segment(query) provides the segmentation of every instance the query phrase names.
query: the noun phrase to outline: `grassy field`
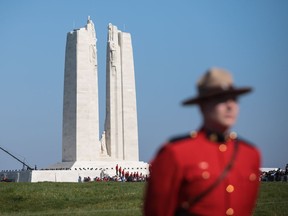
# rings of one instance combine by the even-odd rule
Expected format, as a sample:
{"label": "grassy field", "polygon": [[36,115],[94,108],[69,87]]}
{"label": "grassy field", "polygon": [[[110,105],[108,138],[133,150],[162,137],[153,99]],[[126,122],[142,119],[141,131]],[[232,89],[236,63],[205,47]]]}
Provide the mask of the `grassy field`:
{"label": "grassy field", "polygon": [[261,187],[260,194],[255,211],[254,215],[257,216],[288,216],[288,182],[262,182]]}
{"label": "grassy field", "polygon": [[[90,183],[0,183],[0,215],[48,215],[97,215],[102,216],[119,215],[130,216],[141,215],[143,191],[146,183],[129,183],[107,182],[92,182]],[[261,186],[261,192],[254,215],[259,216],[284,216],[288,215],[288,183],[280,182],[264,182]]]}

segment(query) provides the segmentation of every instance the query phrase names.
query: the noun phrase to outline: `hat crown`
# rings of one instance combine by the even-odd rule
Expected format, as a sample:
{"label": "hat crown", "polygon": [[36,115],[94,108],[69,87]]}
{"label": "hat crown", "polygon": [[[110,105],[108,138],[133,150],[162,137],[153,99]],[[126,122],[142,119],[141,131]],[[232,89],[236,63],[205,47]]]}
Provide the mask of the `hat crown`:
{"label": "hat crown", "polygon": [[231,73],[223,69],[219,68],[211,68],[198,80],[197,84],[198,92],[198,96],[188,99],[183,102],[183,105],[187,105],[200,104],[200,103],[212,98],[220,97],[229,95],[230,96],[237,96],[245,94],[251,91],[252,89],[251,87],[247,87],[237,88],[233,85],[233,79]]}
{"label": "hat crown", "polygon": [[232,87],[233,85],[233,79],[231,74],[227,71],[223,69],[217,68],[211,68],[200,78],[197,84],[198,89],[199,93],[206,90],[218,88],[218,89],[222,89],[224,90]]}

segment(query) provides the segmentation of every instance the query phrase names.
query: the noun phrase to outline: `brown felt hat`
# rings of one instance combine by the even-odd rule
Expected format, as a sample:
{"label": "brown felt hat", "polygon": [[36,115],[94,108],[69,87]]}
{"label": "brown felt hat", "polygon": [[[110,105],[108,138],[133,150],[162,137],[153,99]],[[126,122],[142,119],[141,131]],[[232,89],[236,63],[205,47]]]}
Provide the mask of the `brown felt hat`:
{"label": "brown felt hat", "polygon": [[253,89],[249,87],[236,88],[233,84],[233,79],[231,73],[223,69],[219,68],[211,68],[201,77],[197,83],[198,96],[190,98],[182,102],[183,105],[191,105],[198,104],[208,99],[220,97],[226,95],[238,96],[249,92]]}

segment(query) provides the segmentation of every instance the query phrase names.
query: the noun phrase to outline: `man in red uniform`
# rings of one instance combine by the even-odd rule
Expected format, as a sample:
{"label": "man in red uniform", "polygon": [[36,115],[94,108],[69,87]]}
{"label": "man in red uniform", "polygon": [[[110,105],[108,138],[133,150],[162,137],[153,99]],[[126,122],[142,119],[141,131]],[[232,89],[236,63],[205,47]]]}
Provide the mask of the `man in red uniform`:
{"label": "man in red uniform", "polygon": [[198,81],[198,96],[184,101],[182,105],[199,105],[203,118],[203,123],[200,129],[185,136],[175,138],[171,140],[162,147],[151,164],[151,171],[146,190],[144,201],[144,215],[149,216],[196,215],[214,216],[233,215],[244,216],[251,215],[256,202],[259,184],[259,180],[260,154],[257,148],[243,139],[238,138],[236,133],[229,131],[235,122],[238,115],[239,107],[237,101],[238,96],[242,95],[251,91],[251,88],[236,88],[233,84],[232,77],[230,73],[222,69],[216,68],[212,68],[206,72],[202,78]]}

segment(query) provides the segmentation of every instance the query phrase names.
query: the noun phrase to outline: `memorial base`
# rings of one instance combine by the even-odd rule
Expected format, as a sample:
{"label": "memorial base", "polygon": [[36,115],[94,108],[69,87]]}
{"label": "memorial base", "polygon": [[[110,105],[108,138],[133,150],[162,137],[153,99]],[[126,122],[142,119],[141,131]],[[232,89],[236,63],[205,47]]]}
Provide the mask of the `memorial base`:
{"label": "memorial base", "polygon": [[63,162],[52,165],[45,169],[37,170],[29,170],[21,171],[23,170],[7,171],[0,171],[0,177],[8,179],[14,182],[81,182],[88,177],[92,180],[103,175],[112,177],[116,175],[116,167],[118,163],[118,168],[124,169],[124,172],[137,173],[144,176],[149,175],[149,164],[144,162],[134,161],[79,161],[75,162]]}

